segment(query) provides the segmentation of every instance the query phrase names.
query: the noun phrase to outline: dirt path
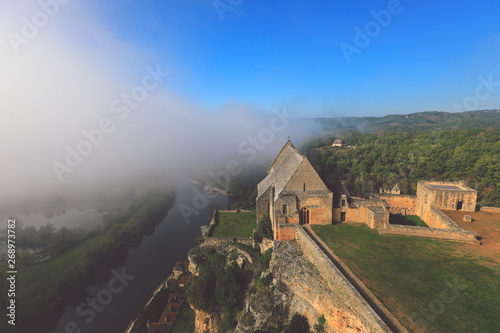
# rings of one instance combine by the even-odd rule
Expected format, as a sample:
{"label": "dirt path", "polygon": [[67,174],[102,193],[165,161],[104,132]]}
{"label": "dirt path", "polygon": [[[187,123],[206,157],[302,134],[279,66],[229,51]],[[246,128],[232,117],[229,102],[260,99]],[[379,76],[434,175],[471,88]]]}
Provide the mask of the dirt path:
{"label": "dirt path", "polygon": [[[481,256],[487,256],[493,258],[498,263],[500,263],[500,212],[485,212],[481,211],[475,212],[451,211],[442,211],[463,228],[466,230],[471,230],[476,232],[476,235],[481,242],[481,245],[467,244],[466,246],[468,250]],[[463,215],[471,215],[473,222],[463,222]]]}

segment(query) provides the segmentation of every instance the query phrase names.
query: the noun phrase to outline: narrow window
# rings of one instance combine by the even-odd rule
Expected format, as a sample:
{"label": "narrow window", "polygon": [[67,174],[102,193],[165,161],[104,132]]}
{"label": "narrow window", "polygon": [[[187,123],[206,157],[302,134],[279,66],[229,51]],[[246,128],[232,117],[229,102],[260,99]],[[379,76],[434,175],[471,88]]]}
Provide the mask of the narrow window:
{"label": "narrow window", "polygon": [[303,191],[306,191],[306,185],[304,182],[303,187]]}
{"label": "narrow window", "polygon": [[346,204],[346,203],[345,199],[342,199],[341,205],[343,208]]}
{"label": "narrow window", "polygon": [[287,213],[287,204],[283,204],[283,214],[286,215]]}

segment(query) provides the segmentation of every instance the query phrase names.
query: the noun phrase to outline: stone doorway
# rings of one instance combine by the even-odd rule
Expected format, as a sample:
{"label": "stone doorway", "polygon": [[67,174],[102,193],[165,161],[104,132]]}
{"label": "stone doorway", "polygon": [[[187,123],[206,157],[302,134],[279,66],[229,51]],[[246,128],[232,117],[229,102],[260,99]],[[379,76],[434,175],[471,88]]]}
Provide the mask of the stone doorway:
{"label": "stone doorway", "polygon": [[456,206],[456,210],[462,210],[463,206],[463,201],[459,201]]}
{"label": "stone doorway", "polygon": [[305,207],[301,209],[300,214],[300,224],[309,224],[310,222],[310,210],[306,207]]}
{"label": "stone doorway", "polygon": [[346,220],[346,212],[341,212],[340,218],[340,222],[345,222]]}

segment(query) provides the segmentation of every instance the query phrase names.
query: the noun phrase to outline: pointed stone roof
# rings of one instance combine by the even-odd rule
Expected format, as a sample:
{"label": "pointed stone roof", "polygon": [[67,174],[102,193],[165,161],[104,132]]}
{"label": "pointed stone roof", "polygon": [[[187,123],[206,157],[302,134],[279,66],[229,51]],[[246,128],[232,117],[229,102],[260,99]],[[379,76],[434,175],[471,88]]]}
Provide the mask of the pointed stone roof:
{"label": "pointed stone roof", "polygon": [[268,176],[257,185],[258,190],[257,199],[273,185],[275,188],[275,198],[282,192],[284,188],[298,168],[303,161],[305,157],[298,152],[289,139],[276,158],[267,170]]}
{"label": "pointed stone roof", "polygon": [[400,189],[398,183],[396,183],[396,185],[392,188],[391,192],[400,192]]}

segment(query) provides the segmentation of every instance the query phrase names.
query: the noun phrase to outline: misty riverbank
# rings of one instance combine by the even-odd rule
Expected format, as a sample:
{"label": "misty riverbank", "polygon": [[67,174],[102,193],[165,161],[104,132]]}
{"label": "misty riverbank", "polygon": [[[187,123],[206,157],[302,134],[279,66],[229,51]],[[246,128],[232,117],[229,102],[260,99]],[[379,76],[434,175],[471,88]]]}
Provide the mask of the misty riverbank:
{"label": "misty riverbank", "polygon": [[126,275],[112,268],[116,265],[122,265],[128,255],[128,249],[131,244],[138,243],[147,235],[154,231],[155,226],[163,220],[175,202],[175,193],[171,188],[158,186],[154,188],[137,190],[130,193],[129,198],[113,209],[113,213],[106,219],[106,226],[103,232],[96,235],[83,233],[84,238],[73,244],[74,237],[62,238],[60,237],[70,234],[71,230],[60,229],[62,233],[54,233],[43,251],[55,254],[54,258],[41,264],[19,266],[19,293],[16,300],[19,304],[19,320],[15,327],[24,332],[45,332],[47,328],[54,326],[66,305],[76,301],[85,294],[85,286],[89,283],[118,276],[122,279],[126,279]]}
{"label": "misty riverbank", "polygon": [[[124,265],[113,268],[117,272],[123,272],[132,279],[108,300],[95,311],[88,302],[105,293],[115,277],[111,274],[109,279],[100,284],[87,285],[85,289],[85,295],[71,305],[66,307],[53,333],[65,332],[65,326],[72,321],[77,324],[82,333],[91,332],[123,333],[155,289],[170,273],[176,262],[186,260],[188,251],[193,245],[194,238],[200,235],[200,226],[209,223],[209,210],[216,208],[221,209],[226,208],[228,201],[225,195],[210,196],[209,205],[198,210],[198,214],[193,214],[186,220],[182,215],[179,206],[188,206],[193,207],[194,190],[204,191],[203,185],[190,183],[188,179],[180,179],[176,187],[176,201],[164,220],[158,224],[152,234],[147,236],[135,247],[129,249]],[[77,310],[80,305],[80,311]],[[86,312],[82,314],[82,310]]]}

